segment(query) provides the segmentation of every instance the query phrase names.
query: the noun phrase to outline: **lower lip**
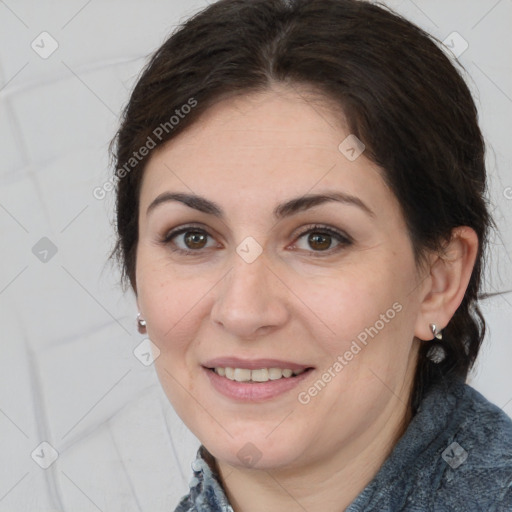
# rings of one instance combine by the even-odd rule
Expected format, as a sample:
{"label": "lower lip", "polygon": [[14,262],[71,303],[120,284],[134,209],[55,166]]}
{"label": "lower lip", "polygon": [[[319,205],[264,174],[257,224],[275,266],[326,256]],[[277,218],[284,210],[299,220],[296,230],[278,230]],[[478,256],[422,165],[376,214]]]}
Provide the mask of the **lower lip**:
{"label": "lower lip", "polygon": [[220,393],[229,398],[242,401],[260,401],[269,400],[285,393],[296,387],[308,377],[312,369],[306,370],[299,375],[292,377],[278,379],[260,383],[242,382],[234,381],[219,375],[214,371],[204,367],[202,367],[207,374],[213,387]]}

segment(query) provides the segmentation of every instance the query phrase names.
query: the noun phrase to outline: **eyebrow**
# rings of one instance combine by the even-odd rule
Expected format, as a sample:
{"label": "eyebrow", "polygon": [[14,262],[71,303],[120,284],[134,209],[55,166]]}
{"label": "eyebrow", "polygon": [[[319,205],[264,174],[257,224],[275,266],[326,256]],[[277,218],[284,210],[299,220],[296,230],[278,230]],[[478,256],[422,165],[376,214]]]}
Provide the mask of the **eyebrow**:
{"label": "eyebrow", "polygon": [[[362,200],[355,196],[341,192],[328,192],[330,193],[308,194],[300,197],[294,198],[278,205],[273,212],[274,218],[281,219],[309,209],[322,204],[330,202],[338,202],[344,204],[358,207],[371,217],[375,218],[375,214]],[[216,203],[198,195],[185,193],[180,193],[164,192],[156,197],[149,206],[146,212],[146,216],[159,205],[169,202],[180,202],[189,207],[204,213],[215,216],[222,220],[225,220],[225,216],[221,207]]]}

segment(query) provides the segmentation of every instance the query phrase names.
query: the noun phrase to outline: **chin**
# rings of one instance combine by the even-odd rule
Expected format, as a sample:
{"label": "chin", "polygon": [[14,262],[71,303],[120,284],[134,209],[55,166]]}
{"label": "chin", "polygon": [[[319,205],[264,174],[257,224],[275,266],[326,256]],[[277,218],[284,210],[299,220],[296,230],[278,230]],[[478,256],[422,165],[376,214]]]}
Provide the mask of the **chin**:
{"label": "chin", "polygon": [[269,470],[283,468],[289,468],[295,464],[301,453],[301,447],[289,436],[287,436],[288,442],[284,444],[282,438],[277,438],[273,442],[263,435],[260,437],[254,436],[252,437],[245,434],[241,439],[232,439],[224,443],[220,443],[216,439],[209,443],[207,438],[202,443],[215,458],[217,460],[234,467],[241,469],[248,469]]}

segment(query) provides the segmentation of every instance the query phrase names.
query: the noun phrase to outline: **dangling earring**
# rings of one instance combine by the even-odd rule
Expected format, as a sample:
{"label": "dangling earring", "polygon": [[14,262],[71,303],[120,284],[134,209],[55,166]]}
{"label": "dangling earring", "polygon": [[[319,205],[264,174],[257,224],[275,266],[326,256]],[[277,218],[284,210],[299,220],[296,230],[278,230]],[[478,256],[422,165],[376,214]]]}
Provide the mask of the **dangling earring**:
{"label": "dangling earring", "polygon": [[139,333],[144,334],[146,330],[146,320],[145,320],[141,317],[141,313],[138,313],[137,316],[137,325]]}
{"label": "dangling earring", "polygon": [[[429,360],[436,364],[441,363],[446,357],[446,351],[442,344],[432,344],[429,349],[426,355]],[[438,331],[436,324],[429,324],[431,330],[434,337],[431,341],[442,340],[442,335],[441,331]]]}
{"label": "dangling earring", "polygon": [[442,332],[437,330],[437,328],[436,324],[432,323],[428,325],[430,325],[430,328],[434,337],[439,340],[442,340]]}

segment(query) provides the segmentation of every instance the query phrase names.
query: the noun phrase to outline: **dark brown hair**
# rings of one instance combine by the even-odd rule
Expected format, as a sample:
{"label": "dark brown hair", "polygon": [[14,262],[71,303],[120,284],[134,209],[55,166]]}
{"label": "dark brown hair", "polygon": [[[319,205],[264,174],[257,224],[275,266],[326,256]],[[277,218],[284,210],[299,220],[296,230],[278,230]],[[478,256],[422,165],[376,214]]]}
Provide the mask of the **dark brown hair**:
{"label": "dark brown hair", "polygon": [[[428,250],[440,251],[456,226],[468,226],[474,229],[479,239],[478,255],[464,299],[444,331],[442,342],[426,342],[421,345],[411,402],[414,413],[429,386],[444,375],[457,374],[466,377],[476,358],[485,332],[485,323],[477,303],[482,274],[483,255],[492,222],[485,197],[486,189],[485,149],[474,102],[462,75],[440,48],[436,39],[386,7],[360,0],[220,0],[187,20],[154,54],[140,76],[124,111],[121,126],[112,143],[117,179],[117,243],[113,253],[121,263],[124,283],[136,289],[135,272],[140,182],[147,156],[136,162],[130,160],[142,146],[160,146],[199,120],[202,114],[217,101],[236,95],[267,90],[272,83],[309,86],[342,107],[349,130],[366,144],[365,156],[384,169],[384,177],[401,204],[418,265]],[[437,344],[443,346],[446,356],[438,365],[431,361],[426,352]]]}

